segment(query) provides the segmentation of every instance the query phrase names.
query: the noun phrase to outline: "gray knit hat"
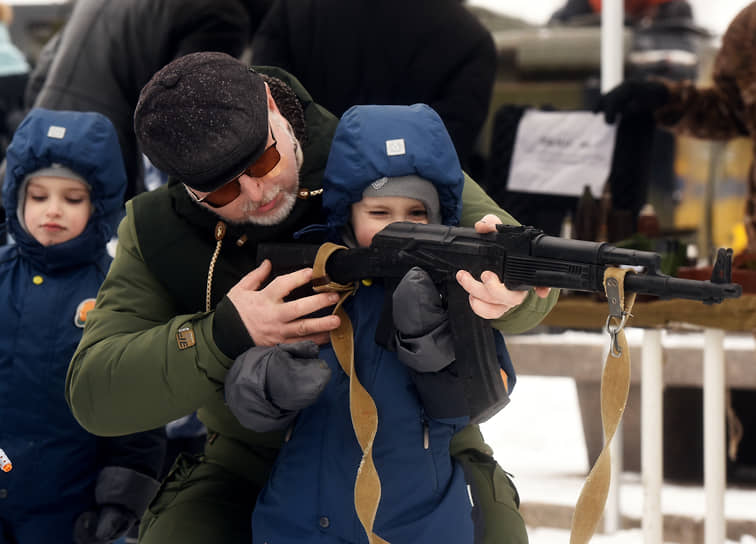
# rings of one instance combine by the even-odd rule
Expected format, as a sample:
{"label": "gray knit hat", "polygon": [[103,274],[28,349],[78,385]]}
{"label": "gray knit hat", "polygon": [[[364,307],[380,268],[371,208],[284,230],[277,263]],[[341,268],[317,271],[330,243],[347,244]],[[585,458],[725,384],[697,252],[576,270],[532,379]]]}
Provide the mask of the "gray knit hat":
{"label": "gray knit hat", "polygon": [[428,180],[416,175],[408,175],[396,177],[383,177],[369,184],[363,191],[363,197],[382,197],[395,196],[412,198],[418,200],[424,204],[427,214],[428,224],[441,224],[440,207],[438,193],[433,183]]}
{"label": "gray knit hat", "polygon": [[157,168],[198,191],[207,192],[213,191],[240,174],[262,154],[266,147],[269,133],[267,97],[263,80],[259,74],[230,55],[218,52],[199,52],[180,57],[159,70],[143,88],[134,115],[135,132],[142,150]]}

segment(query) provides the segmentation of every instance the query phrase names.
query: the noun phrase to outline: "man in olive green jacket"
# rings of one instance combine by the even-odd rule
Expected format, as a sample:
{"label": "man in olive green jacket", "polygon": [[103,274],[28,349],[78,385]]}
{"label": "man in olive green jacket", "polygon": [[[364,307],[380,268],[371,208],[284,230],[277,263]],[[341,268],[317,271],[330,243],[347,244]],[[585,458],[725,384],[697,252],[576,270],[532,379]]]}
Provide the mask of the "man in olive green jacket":
{"label": "man in olive green jacket", "polygon": [[[284,301],[291,291],[310,283],[310,268],[280,276],[265,284],[271,264],[255,265],[257,243],[293,241],[292,234],[307,225],[320,222],[320,182],[337,120],[314,102],[295,78],[277,69],[261,69],[261,75],[222,53],[196,53],[176,60],[157,73],[142,91],[135,115],[135,126],[142,148],[154,165],[171,175],[168,185],[127,202],[127,214],[120,227],[117,253],[68,372],[65,395],[78,421],[93,434],[117,435],[158,427],[196,410],[209,431],[204,453],[200,458],[180,457],[145,515],[140,528],[140,542],[150,544],[215,542],[249,544],[251,512],[284,437],[284,432],[259,433],[243,428],[225,405],[223,383],[235,358],[251,346],[306,340],[324,343],[339,317],[310,315],[334,304],[333,294],[322,293]],[[474,515],[481,543],[528,542],[515,488],[495,462],[476,425],[468,426],[452,442],[451,452],[463,464],[476,504]],[[469,293],[473,310],[505,332],[517,333],[535,326],[556,302],[557,291],[512,292],[487,272],[479,281],[462,271],[457,278]],[[498,218],[514,223],[472,180],[466,179],[462,222],[480,229],[489,232]]]}

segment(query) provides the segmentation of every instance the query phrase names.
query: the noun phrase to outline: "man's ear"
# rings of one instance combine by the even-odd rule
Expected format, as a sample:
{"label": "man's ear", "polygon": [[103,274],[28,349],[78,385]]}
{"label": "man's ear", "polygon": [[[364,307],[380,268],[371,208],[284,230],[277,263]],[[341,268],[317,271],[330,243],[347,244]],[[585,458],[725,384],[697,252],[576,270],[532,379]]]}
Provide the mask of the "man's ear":
{"label": "man's ear", "polygon": [[267,82],[264,83],[266,91],[267,99],[267,105],[269,110],[280,114],[280,112],[273,97]]}

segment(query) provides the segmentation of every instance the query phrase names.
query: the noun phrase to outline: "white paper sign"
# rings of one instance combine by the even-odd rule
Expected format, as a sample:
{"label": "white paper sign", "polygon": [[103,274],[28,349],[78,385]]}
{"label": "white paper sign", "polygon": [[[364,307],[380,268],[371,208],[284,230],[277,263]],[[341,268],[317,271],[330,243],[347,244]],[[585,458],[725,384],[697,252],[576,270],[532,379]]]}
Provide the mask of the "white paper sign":
{"label": "white paper sign", "polygon": [[586,184],[590,187],[592,195],[599,196],[609,175],[616,134],[616,126],[605,123],[603,115],[580,111],[562,112],[548,112],[527,110],[519,122],[507,186],[508,190],[569,196],[580,196]]}

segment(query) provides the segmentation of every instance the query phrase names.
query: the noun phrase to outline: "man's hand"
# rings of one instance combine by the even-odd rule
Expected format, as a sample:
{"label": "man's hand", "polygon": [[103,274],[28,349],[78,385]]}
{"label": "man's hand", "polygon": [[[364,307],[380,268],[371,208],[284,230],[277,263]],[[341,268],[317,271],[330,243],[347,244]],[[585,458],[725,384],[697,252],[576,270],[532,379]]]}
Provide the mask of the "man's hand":
{"label": "man's hand", "polygon": [[[528,291],[513,291],[509,289],[501,282],[496,273],[489,271],[484,271],[481,275],[481,281],[476,280],[469,272],[461,270],[456,273],[456,278],[459,283],[469,294],[470,305],[474,313],[485,319],[495,319],[500,317],[505,313],[523,302],[528,295]],[[480,220],[475,223],[474,227],[477,233],[495,232],[497,224],[501,224],[501,220],[492,214],[488,214]],[[550,287],[537,287],[533,289],[538,297],[543,298],[549,295]]]}
{"label": "man's hand", "polygon": [[277,277],[261,290],[260,287],[271,271],[271,262],[267,260],[243,278],[226,294],[233,304],[256,346],[272,346],[282,343],[291,343],[309,340],[321,345],[329,341],[329,332],[339,326],[339,317],[331,315],[322,317],[304,318],[309,314],[333,305],[338,301],[339,295],[335,293],[320,293],[291,301],[282,300],[295,289],[310,282],[312,275],[312,269],[308,268]]}

